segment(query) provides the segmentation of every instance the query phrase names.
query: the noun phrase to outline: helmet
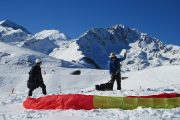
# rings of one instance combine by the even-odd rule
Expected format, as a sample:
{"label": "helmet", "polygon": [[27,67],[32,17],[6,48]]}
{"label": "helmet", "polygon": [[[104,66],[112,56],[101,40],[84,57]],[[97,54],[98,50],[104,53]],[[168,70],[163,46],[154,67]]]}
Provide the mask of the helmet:
{"label": "helmet", "polygon": [[116,57],[116,56],[112,51],[109,56],[111,58]]}
{"label": "helmet", "polygon": [[41,63],[42,61],[40,59],[36,59],[35,63]]}

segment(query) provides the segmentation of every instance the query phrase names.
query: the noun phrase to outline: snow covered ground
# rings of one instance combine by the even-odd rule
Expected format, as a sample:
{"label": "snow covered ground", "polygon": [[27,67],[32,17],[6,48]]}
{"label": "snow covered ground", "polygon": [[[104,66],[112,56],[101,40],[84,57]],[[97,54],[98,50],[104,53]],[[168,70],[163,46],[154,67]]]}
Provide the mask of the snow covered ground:
{"label": "snow covered ground", "polygon": [[[143,108],[139,107],[133,110],[109,109],[80,110],[27,110],[23,108],[22,103],[26,99],[28,90],[26,84],[28,78],[28,74],[30,67],[23,65],[16,65],[0,64],[0,92],[1,90],[0,99],[0,120],[37,120],[57,120],[61,119],[70,120],[85,120],[83,119],[92,120],[151,120],[180,120],[180,108],[168,109],[161,109]],[[81,68],[82,74],[80,75],[70,75],[71,72],[75,70],[75,68],[64,68],[48,64],[45,62],[42,66],[42,70],[44,81],[47,87],[48,94],[62,94],[71,93],[90,94],[97,95],[116,96],[139,95],[147,95],[156,94],[164,92],[175,92],[180,93],[180,66],[166,66],[146,69],[141,71],[122,73],[122,76],[126,76],[129,78],[122,81],[122,90],[117,92],[116,87],[116,82],[113,91],[89,91],[94,89],[94,85],[107,82],[110,78],[107,70],[85,69]],[[43,96],[40,87],[33,92],[33,97],[38,97]]]}

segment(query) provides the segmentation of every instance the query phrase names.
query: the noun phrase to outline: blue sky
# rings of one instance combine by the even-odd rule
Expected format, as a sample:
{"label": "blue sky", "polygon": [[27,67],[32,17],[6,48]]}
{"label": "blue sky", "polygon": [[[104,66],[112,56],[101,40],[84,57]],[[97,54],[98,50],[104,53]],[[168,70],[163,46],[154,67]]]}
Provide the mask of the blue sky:
{"label": "blue sky", "polygon": [[118,24],[123,24],[132,28],[136,28],[140,31],[147,33],[160,39],[164,42],[174,44],[180,45],[180,0],[0,0],[0,20],[8,19],[27,28],[30,32],[35,33],[40,31],[44,29],[57,29],[63,32],[72,38],[77,37],[82,34],[89,29],[95,27],[101,27],[106,28]]}

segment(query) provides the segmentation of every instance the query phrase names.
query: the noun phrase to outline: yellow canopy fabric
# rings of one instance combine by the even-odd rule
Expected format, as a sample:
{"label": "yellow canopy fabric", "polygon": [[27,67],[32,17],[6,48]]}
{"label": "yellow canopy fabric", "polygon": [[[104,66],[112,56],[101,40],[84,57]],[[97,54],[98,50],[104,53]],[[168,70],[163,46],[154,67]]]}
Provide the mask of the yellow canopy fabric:
{"label": "yellow canopy fabric", "polygon": [[135,109],[140,106],[144,108],[150,108],[148,107],[155,108],[171,108],[180,107],[180,97],[164,98],[139,98],[123,97],[119,97],[103,96],[94,96],[93,105],[94,103],[94,108],[96,109],[100,108],[104,109],[111,108],[118,108],[126,110],[129,109]]}

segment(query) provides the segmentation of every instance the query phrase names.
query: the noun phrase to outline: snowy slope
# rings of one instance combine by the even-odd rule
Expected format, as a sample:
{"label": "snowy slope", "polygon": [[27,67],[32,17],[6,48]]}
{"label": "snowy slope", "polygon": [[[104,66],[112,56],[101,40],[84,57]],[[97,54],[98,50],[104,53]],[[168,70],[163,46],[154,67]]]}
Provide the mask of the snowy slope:
{"label": "snowy slope", "polygon": [[7,42],[9,43],[10,42],[15,44],[15,42],[19,42],[24,40],[28,38],[29,37],[31,33],[23,27],[12,22],[8,20],[2,20],[4,21],[0,21],[0,41]]}
{"label": "snowy slope", "polygon": [[[136,120],[143,119],[148,120],[152,119],[157,120],[163,119],[172,120],[178,120],[180,117],[180,108],[168,109],[162,109],[142,108],[140,107],[136,109],[132,110],[110,109],[99,109],[87,111],[85,110],[48,110],[44,111],[30,110],[25,110],[22,105],[23,100],[26,98],[28,90],[26,84],[28,77],[28,72],[31,68],[27,66],[11,65],[4,64],[0,66],[0,90],[2,91],[0,95],[0,119],[5,120],[18,120],[20,119],[25,120],[30,119],[37,120],[47,120],[51,119],[56,120],[63,119],[72,120],[85,120],[83,119],[91,120],[95,120],[99,119],[106,120],[117,120],[121,119],[126,120]],[[129,78],[122,81],[122,86],[123,90],[119,91],[115,90],[116,88],[116,82],[113,91],[94,91],[90,92],[88,91],[94,89],[94,85],[97,84],[106,82],[110,79],[108,71],[104,70],[88,69],[80,69],[82,72],[82,74],[78,76],[69,75],[75,69],[71,68],[65,68],[57,67],[53,65],[42,65],[42,70],[47,72],[43,75],[44,81],[47,87],[48,94],[58,94],[71,93],[90,94],[99,95],[116,96],[139,95],[147,95],[156,94],[164,92],[175,92],[180,93],[180,80],[179,82],[180,74],[180,66],[170,66],[153,68],[135,72],[123,73],[122,76],[128,76]],[[42,96],[41,90],[40,88],[35,90],[33,96],[36,97]]]}
{"label": "snowy slope", "polygon": [[73,63],[67,62],[63,60],[59,60],[48,56],[44,54],[37,52],[24,48],[18,47],[8,44],[1,42],[0,43],[0,64],[6,64],[10,66],[13,65],[24,65],[28,66],[34,64],[34,63],[37,58],[42,60],[45,64],[54,64],[55,66],[70,67],[82,67],[82,65]]}
{"label": "snowy slope", "polygon": [[66,48],[57,50],[50,54],[51,56],[62,59],[70,61],[85,62],[99,67],[95,67],[97,68],[103,68],[103,69],[107,68],[107,65],[108,57],[111,52],[114,52],[119,55],[122,49],[127,49],[128,51],[128,58],[124,61],[123,66],[128,65],[126,68],[123,68],[123,71],[128,71],[144,69],[145,68],[155,66],[159,66],[169,64],[180,64],[179,55],[180,57],[180,47],[178,46],[171,45],[167,45],[163,43],[158,39],[151,36],[145,33],[142,33],[134,29],[131,29],[123,25],[117,25],[112,27],[104,29],[105,28],[95,28],[88,31],[72,42]]}
{"label": "snowy slope", "polygon": [[60,48],[58,47],[62,46],[67,43],[69,38],[63,33],[57,30],[44,30],[40,32],[27,39],[27,40],[21,43],[20,44],[19,46],[31,49],[48,55],[49,54],[56,48]]}

